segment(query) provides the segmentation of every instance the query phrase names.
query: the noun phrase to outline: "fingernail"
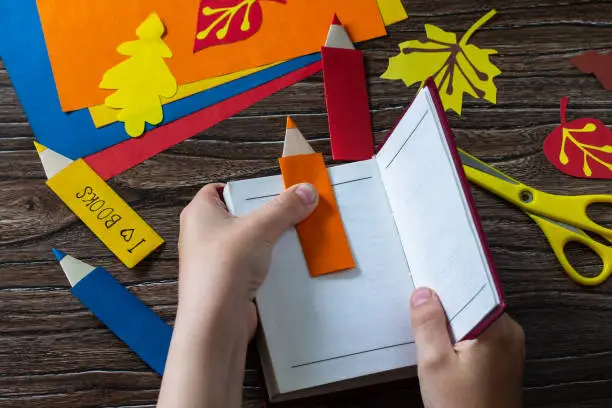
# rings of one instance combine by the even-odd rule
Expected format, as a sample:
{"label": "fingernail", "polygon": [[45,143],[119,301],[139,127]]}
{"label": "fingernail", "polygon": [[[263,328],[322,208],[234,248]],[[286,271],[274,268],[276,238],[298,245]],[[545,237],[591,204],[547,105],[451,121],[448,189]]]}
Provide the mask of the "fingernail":
{"label": "fingernail", "polygon": [[430,288],[420,288],[413,292],[413,293],[411,297],[411,303],[413,307],[417,307],[422,305],[432,299],[433,293]]}
{"label": "fingernail", "polygon": [[316,203],[318,197],[318,193],[316,189],[312,185],[307,183],[302,183],[304,184],[299,184],[295,190],[295,192],[301,199],[305,205],[310,206]]}

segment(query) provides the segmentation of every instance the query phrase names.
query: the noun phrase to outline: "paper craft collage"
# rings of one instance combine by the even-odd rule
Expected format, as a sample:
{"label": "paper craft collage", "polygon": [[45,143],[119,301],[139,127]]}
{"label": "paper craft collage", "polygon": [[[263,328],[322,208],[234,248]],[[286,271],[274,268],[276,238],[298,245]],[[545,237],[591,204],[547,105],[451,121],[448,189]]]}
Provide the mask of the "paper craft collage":
{"label": "paper craft collage", "polygon": [[[172,5],[168,2],[120,1],[70,2],[41,0],[3,3],[1,13],[11,17],[4,22],[2,29],[10,41],[3,42],[2,57],[36,137],[41,156],[49,178],[49,185],[83,221],[128,267],[133,267],[164,241],[99,179],[107,180],[176,144],[241,111],[256,102],[321,70],[321,52],[332,18],[339,23],[341,17],[353,41],[363,41],[385,35],[385,24],[396,22],[407,16],[398,0],[372,0],[320,2],[314,8],[307,2],[244,1],[228,8],[213,9],[207,2],[183,1]],[[357,82],[360,86],[361,111],[367,110],[365,76],[359,51],[352,51],[358,55]],[[270,39],[281,32],[291,46],[270,46]],[[71,204],[68,190],[81,191],[81,202]],[[320,32],[320,37],[304,35],[304,27]],[[335,122],[342,124],[339,133],[350,130],[340,116]],[[339,134],[338,150],[350,145]],[[118,202],[127,209],[121,212],[110,204]],[[121,19],[110,18],[118,9],[123,10]],[[331,91],[332,98],[343,93],[340,89]],[[82,191],[93,183],[100,188]],[[18,31],[23,34],[15,37],[7,33]],[[263,13],[271,23],[263,25]],[[72,181],[71,189],[67,189],[67,179]],[[374,150],[370,139],[369,151]]]}
{"label": "paper craft collage", "polygon": [[[384,37],[389,26],[402,24],[410,15],[400,0],[88,0],[22,0],[0,2],[0,55],[36,138],[34,144],[46,176],[46,185],[127,268],[133,268],[164,245],[164,239],[106,181],[243,111],[262,100],[322,71],[332,160],[345,163],[332,172],[320,152],[315,152],[299,129],[299,121],[287,117],[284,151],[279,153],[279,170],[284,188],[306,181],[318,187],[321,203],[310,217],[296,227],[295,241],[312,286],[333,281],[348,269],[367,274],[347,206],[337,187],[345,172],[363,172],[366,176],[355,180],[376,179],[385,190],[396,245],[404,256],[415,250],[403,233],[410,221],[395,206],[407,200],[390,166],[422,123],[438,131],[441,143],[430,146],[448,166],[448,173],[440,183],[454,181],[458,207],[469,209],[462,226],[474,236],[473,259],[483,260],[472,300],[486,292],[478,311],[468,309],[469,303],[450,291],[442,300],[446,309],[459,305],[453,334],[457,340],[477,335],[504,310],[505,302],[467,186],[467,179],[522,209],[540,227],[568,277],[583,287],[603,284],[612,273],[612,249],[586,234],[597,234],[612,242],[612,231],[590,220],[585,211],[591,203],[612,203],[610,195],[558,196],[527,186],[454,146],[445,114],[464,115],[464,98],[480,99],[492,105],[498,102],[496,79],[503,73],[494,60],[498,50],[479,47],[477,32],[498,17],[495,9],[486,11],[458,34],[432,24],[402,42],[380,78],[422,90],[391,132],[387,144],[375,145],[368,91],[366,57],[358,44]],[[163,375],[172,329],[107,271],[76,259],[88,254],[66,254],[71,248],[51,248],[70,284],[73,295],[158,374]],[[542,146],[545,156],[557,170],[580,179],[612,179],[612,132],[600,121],[593,118],[572,119],[568,96],[560,101],[560,126],[552,130]],[[604,88],[612,91],[612,53],[588,51],[567,62],[586,75],[594,75]],[[603,271],[595,277],[582,275],[565,256],[565,246],[572,241],[588,246],[604,261]],[[225,196],[229,208],[240,206],[241,184],[230,184]],[[277,378],[269,394],[299,391],[299,387]],[[266,305],[274,303],[264,289],[261,320],[266,328]],[[275,370],[282,370],[277,351],[269,350]],[[262,191],[275,191],[269,179],[261,182]],[[400,145],[394,145],[404,135],[402,126],[413,129]],[[290,370],[287,378],[309,379]],[[431,277],[426,278],[431,287],[442,284]]]}
{"label": "paper craft collage", "polygon": [[[89,2],[56,0],[29,0],[0,3],[2,46],[0,54],[35,135],[35,146],[48,180],[47,185],[126,267],[133,268],[165,242],[105,181],[228,118],[272,94],[325,69],[326,95],[331,115],[330,130],[334,135],[334,158],[341,160],[358,160],[371,157],[374,151],[363,58],[353,44],[386,35],[386,26],[408,18],[400,0],[310,1],[245,0],[224,2],[187,0],[178,2],[131,0],[97,0]],[[96,272],[80,280],[70,279],[70,271],[79,262],[54,249],[59,262],[69,264],[66,272],[78,298],[157,371],[163,373],[163,363],[148,361],[147,352],[139,353],[140,345],[130,343],[129,324],[104,307],[102,300],[88,295],[85,283],[97,276],[96,285],[107,285],[120,303],[138,305],[128,291],[111,289],[121,284]],[[325,254],[319,254],[314,240],[312,261],[322,263],[311,271],[314,276],[351,267],[353,261],[345,239],[345,261],[338,264],[326,262]],[[337,210],[331,210],[336,225],[326,227],[313,220],[311,228],[342,236],[342,225]],[[303,171],[303,164],[292,164],[288,156],[284,163],[289,183]],[[344,106],[348,100],[360,114],[361,122],[351,121]],[[326,168],[321,155],[316,155],[317,169],[326,175]],[[350,133],[359,128],[359,143],[352,142]],[[328,198],[333,201],[333,192],[328,184]],[[169,347],[167,342],[161,342],[161,349]],[[327,223],[325,213],[319,217]]]}

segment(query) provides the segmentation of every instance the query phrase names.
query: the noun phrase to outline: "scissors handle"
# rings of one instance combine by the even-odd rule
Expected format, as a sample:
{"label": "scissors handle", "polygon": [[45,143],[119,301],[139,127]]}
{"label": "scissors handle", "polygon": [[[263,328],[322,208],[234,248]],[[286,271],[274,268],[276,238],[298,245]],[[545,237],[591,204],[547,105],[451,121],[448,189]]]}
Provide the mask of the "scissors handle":
{"label": "scissors handle", "polygon": [[[538,225],[542,229],[556,256],[565,271],[570,278],[577,283],[584,286],[595,286],[601,284],[607,280],[612,273],[612,247],[607,246],[598,242],[579,229],[553,221],[552,220],[529,213],[527,213]],[[601,272],[597,275],[592,277],[583,275],[576,270],[571,264],[565,253],[565,246],[571,242],[577,242],[589,248],[600,258],[603,265]]]}

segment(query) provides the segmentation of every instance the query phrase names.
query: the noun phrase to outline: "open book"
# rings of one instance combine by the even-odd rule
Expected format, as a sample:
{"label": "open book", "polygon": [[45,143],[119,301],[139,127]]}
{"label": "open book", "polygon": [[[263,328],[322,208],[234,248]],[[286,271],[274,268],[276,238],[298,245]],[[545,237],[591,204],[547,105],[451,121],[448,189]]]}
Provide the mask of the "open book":
{"label": "open book", "polygon": [[[311,279],[295,229],[287,232],[275,247],[269,275],[256,298],[261,322],[260,347],[268,390],[272,401],[301,397],[385,381],[415,374],[416,352],[410,321],[410,295],[416,287],[428,286],[438,293],[448,317],[454,341],[476,335],[502,313],[505,303],[488,251],[468,186],[435,87],[431,83],[421,90],[376,156],[369,160],[336,166],[328,169],[345,229],[357,268]],[[229,210],[237,216],[248,214],[284,190],[281,175],[228,183],[224,194]]]}

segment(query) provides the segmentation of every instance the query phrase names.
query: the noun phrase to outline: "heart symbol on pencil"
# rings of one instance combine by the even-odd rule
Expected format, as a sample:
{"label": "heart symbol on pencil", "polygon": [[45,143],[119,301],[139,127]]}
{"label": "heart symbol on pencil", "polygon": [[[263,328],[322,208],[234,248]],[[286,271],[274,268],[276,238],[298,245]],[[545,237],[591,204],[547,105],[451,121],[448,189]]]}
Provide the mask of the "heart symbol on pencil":
{"label": "heart symbol on pencil", "polygon": [[120,231],[120,234],[126,242],[130,242],[132,238],[134,233],[134,229],[125,229]]}

